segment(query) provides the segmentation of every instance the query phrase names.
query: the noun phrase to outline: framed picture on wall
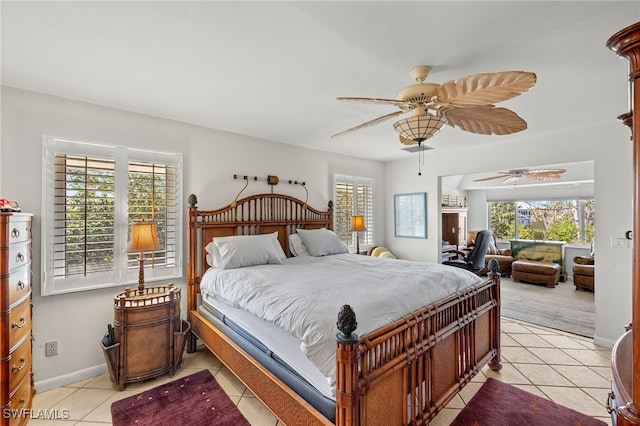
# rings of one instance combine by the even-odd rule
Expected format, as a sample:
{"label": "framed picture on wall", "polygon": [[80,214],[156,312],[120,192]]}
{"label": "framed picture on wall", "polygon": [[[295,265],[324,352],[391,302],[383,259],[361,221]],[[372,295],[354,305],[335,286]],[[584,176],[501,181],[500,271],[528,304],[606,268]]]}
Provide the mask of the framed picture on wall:
{"label": "framed picture on wall", "polygon": [[394,205],[395,237],[420,238],[427,238],[426,213],[427,215],[426,193],[411,193],[409,194],[398,194],[394,195]]}

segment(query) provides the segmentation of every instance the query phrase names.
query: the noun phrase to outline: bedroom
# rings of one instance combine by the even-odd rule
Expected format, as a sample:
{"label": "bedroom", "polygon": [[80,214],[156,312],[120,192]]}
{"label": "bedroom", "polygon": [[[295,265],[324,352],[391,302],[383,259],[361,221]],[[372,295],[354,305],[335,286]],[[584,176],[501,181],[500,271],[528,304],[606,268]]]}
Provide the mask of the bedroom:
{"label": "bedroom", "polygon": [[[569,5],[560,8],[544,27],[546,33],[526,32],[515,46],[496,36],[474,50],[450,47],[464,53],[433,58],[422,53],[420,43],[390,57],[388,44],[399,43],[369,34],[365,37],[348,30],[347,19],[357,19],[347,11],[337,24],[347,35],[334,34],[337,39],[359,50],[367,37],[383,45],[357,61],[345,61],[346,57],[331,56],[336,63],[346,63],[322,103],[339,116],[328,131],[323,125],[313,134],[293,124],[295,137],[280,137],[275,129],[286,125],[247,128],[252,137],[217,129],[245,120],[276,120],[266,110],[257,115],[254,105],[280,95],[285,83],[304,74],[307,86],[322,80],[313,68],[277,68],[284,77],[265,76],[270,54],[256,52],[253,60],[227,53],[227,57],[244,66],[236,69],[238,81],[256,81],[262,91],[256,101],[251,92],[238,92],[238,105],[224,102],[220,111],[204,108],[187,119],[167,111],[143,114],[150,105],[192,98],[193,105],[212,95],[196,89],[184,90],[175,72],[191,78],[208,78],[216,73],[216,58],[196,58],[151,81],[157,97],[145,100],[135,88],[145,80],[120,61],[156,58],[152,65],[159,70],[170,65],[168,56],[151,56],[159,47],[145,38],[147,44],[124,52],[102,69],[114,79],[96,79],[92,84],[102,93],[85,97],[83,88],[52,71],[73,60],[72,52],[49,49],[50,56],[31,58],[21,56],[46,38],[32,28],[41,25],[56,35],[54,27],[72,27],[74,16],[68,3],[37,14],[44,22],[23,21],[33,6],[3,3],[2,142],[0,164],[0,195],[19,201],[24,211],[35,213],[35,229],[39,230],[42,207],[42,135],[182,153],[183,157],[184,200],[189,193],[197,193],[203,207],[215,207],[233,199],[242,186],[231,178],[236,173],[254,175],[276,174],[284,179],[306,180],[310,205],[323,205],[329,197],[333,173],[374,178],[376,182],[376,242],[389,246],[400,258],[437,261],[440,242],[438,236],[439,176],[578,161],[594,161],[598,209],[598,280],[609,285],[596,294],[596,340],[607,347],[613,344],[630,318],[630,300],[631,250],[612,249],[608,241],[630,229],[632,192],[629,133],[615,118],[627,109],[627,90],[622,83],[628,66],[604,47],[605,40],[615,31],[638,20],[639,10],[636,2],[595,2],[573,16]],[[538,73],[540,80],[533,90],[508,104],[539,131],[506,141],[498,138],[478,143],[456,129],[446,128],[434,140],[435,149],[426,154],[421,177],[417,177],[417,158],[400,151],[390,125],[381,125],[382,137],[363,132],[352,137],[330,141],[327,136],[388,111],[366,106],[338,105],[334,96],[392,96],[409,81],[407,74],[416,61],[431,61],[441,67],[432,77],[436,82],[476,72],[485,72],[522,67]],[[34,233],[34,372],[38,385],[49,388],[93,374],[105,362],[96,342],[112,319],[111,296],[122,287],[40,297],[40,237]],[[428,195],[428,238],[423,240],[393,238],[393,194],[425,191]],[[572,115],[591,97],[578,101],[542,97],[542,93],[563,95],[564,90],[597,90],[598,103],[582,121]],[[95,34],[93,41],[109,49],[125,45],[120,38],[88,30],[91,7],[85,4],[80,27],[65,36],[82,39],[82,35]],[[35,83],[28,85],[6,70],[13,63],[21,66],[18,74],[37,70]],[[121,25],[133,20],[154,12],[131,4]],[[60,357],[44,357],[44,341],[60,340]],[[512,11],[512,5],[483,13],[488,22]],[[279,143],[296,139],[322,140],[315,148]],[[391,146],[391,159],[387,161],[372,156],[378,146]],[[121,92],[135,104],[118,108],[112,96]],[[471,31],[458,37],[441,37],[449,43],[466,43],[475,32]],[[237,51],[256,41],[256,36],[231,42]],[[516,51],[540,35],[545,37],[523,54]],[[42,81],[48,73],[55,75],[54,87],[48,90]],[[537,117],[548,115],[553,108],[553,123],[536,123]],[[221,117],[218,125],[199,125],[211,116]],[[247,190],[253,193],[267,191],[266,185],[253,185]],[[589,47],[581,56],[569,54],[583,44]],[[518,22],[505,24],[505,31],[517,32]],[[290,125],[287,114],[295,111],[284,110],[277,115]],[[272,25],[284,25],[284,9]],[[555,63],[543,56],[543,49],[553,52]],[[278,33],[272,43],[284,42],[286,34]],[[256,9],[241,10],[258,20]],[[572,127],[562,128],[563,121],[572,118]],[[478,62],[490,52],[495,54],[486,62]],[[554,71],[562,75],[559,80],[550,80]],[[326,12],[318,16],[335,19],[334,14]],[[324,145],[343,153],[320,150]],[[302,84],[295,96],[306,95]],[[198,71],[191,68],[194,63],[206,67]],[[327,58],[328,51],[318,51],[317,56]],[[233,30],[220,23],[220,32]],[[136,75],[135,81],[127,84],[129,75]],[[303,195],[285,187],[294,197]],[[375,14],[382,21],[384,8]],[[82,322],[69,333],[69,326]],[[380,80],[390,80],[383,86],[378,86]],[[214,50],[204,42],[202,49]],[[473,62],[473,70],[464,63]]]}

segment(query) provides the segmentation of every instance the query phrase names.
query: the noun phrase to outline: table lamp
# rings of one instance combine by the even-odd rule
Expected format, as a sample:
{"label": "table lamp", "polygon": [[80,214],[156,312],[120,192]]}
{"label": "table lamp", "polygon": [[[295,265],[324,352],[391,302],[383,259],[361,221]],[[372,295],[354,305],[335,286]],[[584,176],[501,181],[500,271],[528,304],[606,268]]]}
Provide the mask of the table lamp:
{"label": "table lamp", "polygon": [[133,224],[131,228],[131,236],[126,248],[126,252],[139,252],[139,269],[138,294],[141,295],[144,293],[144,251],[153,251],[163,249],[157,237],[156,226],[154,223],[146,223],[143,218],[142,223]]}
{"label": "table lamp", "polygon": [[356,254],[358,254],[360,250],[359,249],[359,233],[362,232],[367,231],[364,220],[364,216],[360,215],[353,215],[351,219],[351,231],[356,233]]}

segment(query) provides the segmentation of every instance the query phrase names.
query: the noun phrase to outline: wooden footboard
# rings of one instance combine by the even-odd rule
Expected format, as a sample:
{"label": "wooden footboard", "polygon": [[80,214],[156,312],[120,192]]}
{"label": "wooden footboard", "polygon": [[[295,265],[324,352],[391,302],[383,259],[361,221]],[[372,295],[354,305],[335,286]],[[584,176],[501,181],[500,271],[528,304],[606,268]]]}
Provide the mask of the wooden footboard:
{"label": "wooden footboard", "polygon": [[[499,275],[492,275],[489,280],[478,286],[448,297],[381,329],[359,338],[348,331],[355,327],[338,323],[341,332],[337,338],[337,425],[371,425],[384,424],[403,425],[428,423],[483,366],[489,364],[493,370],[501,369],[500,354]],[[355,314],[345,316],[355,319]]]}
{"label": "wooden footboard", "polygon": [[[337,335],[336,362],[336,426],[417,425],[428,423],[481,368],[488,364],[493,369],[500,369],[500,278],[493,267],[488,280],[421,309],[392,324],[360,337],[356,335],[355,314],[347,307],[341,308],[338,320],[340,331]],[[332,227],[331,207],[326,213],[311,209],[302,201],[276,194],[263,194],[238,201],[236,205],[213,211],[197,211],[195,196],[191,196],[188,218],[187,310],[193,333],[188,340],[188,352],[194,352],[198,338],[287,426],[331,425],[329,420],[212,324],[197,311],[201,277],[206,269],[203,247],[212,237],[248,233],[281,232],[281,242],[286,251],[286,235],[296,227]],[[253,207],[247,207],[245,200],[260,207],[258,216]]]}

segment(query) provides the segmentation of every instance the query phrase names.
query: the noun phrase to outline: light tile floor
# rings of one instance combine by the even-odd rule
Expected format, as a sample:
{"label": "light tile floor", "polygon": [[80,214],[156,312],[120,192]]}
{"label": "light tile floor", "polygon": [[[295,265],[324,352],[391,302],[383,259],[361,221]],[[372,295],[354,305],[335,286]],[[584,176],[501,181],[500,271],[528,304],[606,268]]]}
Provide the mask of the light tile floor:
{"label": "light tile floor", "polygon": [[[509,319],[502,318],[502,343],[503,369],[498,373],[486,368],[465,387],[430,424],[438,426],[449,425],[464,406],[473,396],[489,376],[539,395],[586,414],[597,417],[611,425],[605,406],[610,385],[610,349],[594,345],[591,339]],[[133,395],[141,391],[167,382],[174,379],[165,376],[138,383],[129,384],[124,391],[119,391],[111,383],[107,375],[100,376],[38,394],[34,400],[33,409],[68,410],[70,416],[69,420],[47,420],[33,419],[28,424],[35,426],[49,425],[62,426],[71,425],[86,426],[111,424],[110,407],[114,401]],[[193,354],[185,354],[183,364],[174,378],[191,374],[208,368],[251,424],[255,426],[270,426],[283,425],[209,352],[203,349]]]}

